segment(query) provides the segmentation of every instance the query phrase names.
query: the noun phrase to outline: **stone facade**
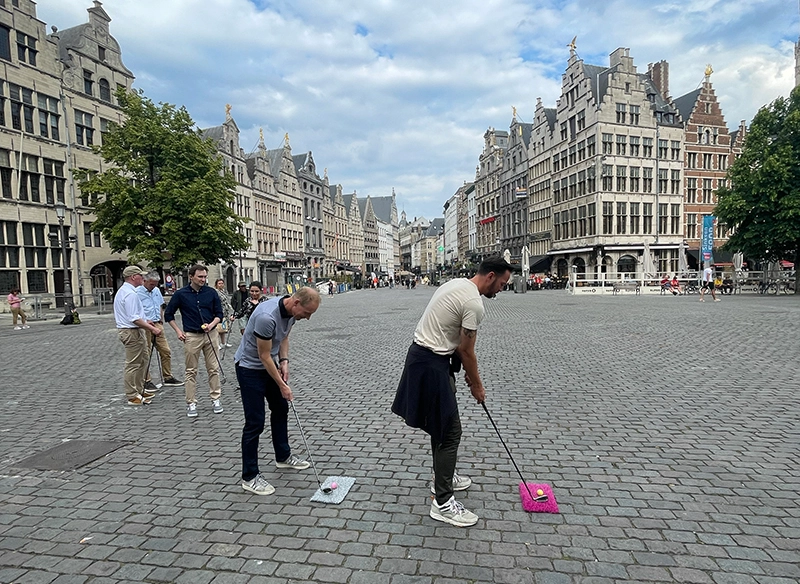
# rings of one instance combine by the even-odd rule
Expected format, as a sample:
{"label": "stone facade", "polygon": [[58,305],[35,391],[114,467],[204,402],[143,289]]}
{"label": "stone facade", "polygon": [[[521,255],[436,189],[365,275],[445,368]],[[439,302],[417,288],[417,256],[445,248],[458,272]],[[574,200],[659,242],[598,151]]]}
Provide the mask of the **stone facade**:
{"label": "stone facade", "polygon": [[503,154],[503,163],[500,175],[500,248],[509,250],[513,262],[517,263],[521,257],[522,247],[528,244],[527,238],[529,198],[528,187],[528,148],[533,124],[521,122],[516,118],[516,109],[509,128],[507,147]]}
{"label": "stone facade", "polygon": [[317,174],[312,152],[310,151],[304,154],[293,156],[294,163],[303,200],[304,248],[307,267],[307,275],[315,280],[322,277],[324,270],[325,253],[324,242],[324,231],[322,205],[324,196],[330,192],[326,173],[323,179]]}

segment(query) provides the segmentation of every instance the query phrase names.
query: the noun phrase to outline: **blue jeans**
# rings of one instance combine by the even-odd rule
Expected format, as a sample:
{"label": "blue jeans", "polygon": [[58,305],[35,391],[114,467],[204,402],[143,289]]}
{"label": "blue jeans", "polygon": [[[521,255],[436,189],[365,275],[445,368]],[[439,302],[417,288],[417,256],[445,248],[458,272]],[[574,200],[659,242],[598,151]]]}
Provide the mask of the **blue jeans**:
{"label": "blue jeans", "polygon": [[290,457],[291,451],[288,441],[288,414],[289,406],[287,400],[283,398],[277,385],[265,370],[243,368],[236,364],[235,370],[241,393],[245,422],[242,433],[242,479],[247,482],[259,474],[258,461],[258,452],[259,438],[265,427],[265,398],[270,410],[270,426],[276,461],[285,461]]}

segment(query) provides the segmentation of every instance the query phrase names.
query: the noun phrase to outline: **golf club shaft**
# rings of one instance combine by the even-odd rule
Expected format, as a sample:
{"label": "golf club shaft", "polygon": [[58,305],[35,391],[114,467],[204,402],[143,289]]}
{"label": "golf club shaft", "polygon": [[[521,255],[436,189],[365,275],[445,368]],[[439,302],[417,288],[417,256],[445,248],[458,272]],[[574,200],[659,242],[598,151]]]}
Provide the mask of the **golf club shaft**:
{"label": "golf club shaft", "polygon": [[526,490],[531,498],[534,499],[529,487],[514,459],[508,447],[502,437],[497,426],[491,416],[484,402],[480,402],[500,441],[504,447]]}
{"label": "golf club shaft", "polygon": [[321,490],[322,488],[322,484],[319,476],[310,450],[295,407],[293,401],[289,401],[289,405],[290,405],[296,419],[297,424],[300,431],[301,435],[303,441],[313,470],[318,484]]}
{"label": "golf club shaft", "polygon": [[217,349],[214,344],[210,337],[208,330],[205,330],[207,340],[211,346],[213,352],[217,361],[219,367],[219,371],[223,382],[227,384],[227,379],[225,374],[218,354]]}

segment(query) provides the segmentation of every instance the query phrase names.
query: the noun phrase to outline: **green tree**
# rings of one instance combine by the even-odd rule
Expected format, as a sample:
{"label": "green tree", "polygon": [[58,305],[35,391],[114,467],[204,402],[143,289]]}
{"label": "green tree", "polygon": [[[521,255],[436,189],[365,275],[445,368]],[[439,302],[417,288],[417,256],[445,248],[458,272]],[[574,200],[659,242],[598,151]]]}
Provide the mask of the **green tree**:
{"label": "green tree", "polygon": [[145,261],[157,268],[168,262],[174,267],[181,268],[200,261],[211,265],[221,260],[232,261],[237,252],[248,247],[240,230],[245,220],[230,209],[235,197],[235,179],[226,169],[212,142],[203,139],[186,109],[163,103],[156,105],[141,92],[121,90],[116,93],[125,121],[122,125],[111,124],[101,146],[94,148],[110,166],[105,172],[87,175],[85,171],[76,171],[82,193],[96,202],[92,205],[96,218],[92,225],[109,243],[114,252],[127,251],[132,262]]}
{"label": "green tree", "polygon": [[760,109],[754,118],[744,143],[742,153],[727,171],[728,187],[719,188],[715,215],[733,230],[725,249],[740,251],[753,258],[775,260],[793,257],[796,267],[800,262],[800,165],[800,88],[795,88],[788,99],[782,97]]}

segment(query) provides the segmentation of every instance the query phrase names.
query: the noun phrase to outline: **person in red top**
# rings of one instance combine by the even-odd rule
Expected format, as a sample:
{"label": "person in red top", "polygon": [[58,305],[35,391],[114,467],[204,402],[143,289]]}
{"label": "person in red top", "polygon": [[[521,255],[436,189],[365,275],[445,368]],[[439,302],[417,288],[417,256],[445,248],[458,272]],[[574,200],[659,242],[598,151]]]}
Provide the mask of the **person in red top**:
{"label": "person in red top", "polygon": [[671,285],[672,291],[674,295],[681,294],[682,294],[679,281],[675,275],[671,281]]}
{"label": "person in red top", "polygon": [[[28,329],[30,326],[26,324],[27,320],[27,316],[21,306],[22,298],[18,296],[20,292],[20,288],[13,288],[7,296],[7,300],[12,313],[13,319],[14,330]],[[18,325],[18,318],[21,318],[21,325]]]}

